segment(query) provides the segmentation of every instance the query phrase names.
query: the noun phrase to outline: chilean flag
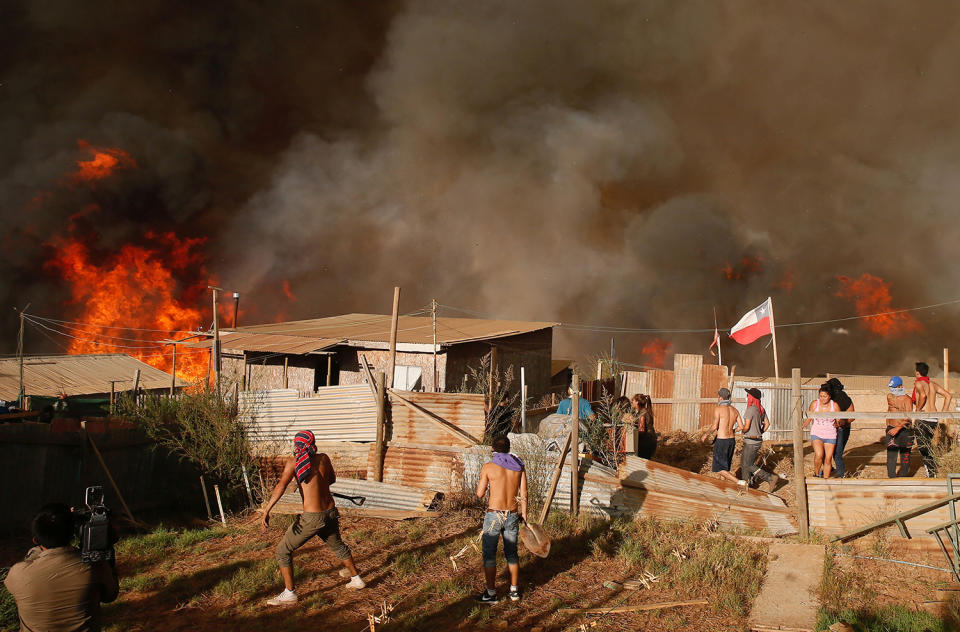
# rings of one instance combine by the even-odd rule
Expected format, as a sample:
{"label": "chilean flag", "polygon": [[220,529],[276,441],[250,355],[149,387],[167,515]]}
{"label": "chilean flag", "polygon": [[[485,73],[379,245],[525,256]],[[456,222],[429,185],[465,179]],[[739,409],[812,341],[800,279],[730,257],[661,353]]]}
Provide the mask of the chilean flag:
{"label": "chilean flag", "polygon": [[763,336],[772,334],[771,299],[768,298],[765,302],[756,308],[746,313],[731,330],[730,337],[740,344],[743,345],[749,344]]}

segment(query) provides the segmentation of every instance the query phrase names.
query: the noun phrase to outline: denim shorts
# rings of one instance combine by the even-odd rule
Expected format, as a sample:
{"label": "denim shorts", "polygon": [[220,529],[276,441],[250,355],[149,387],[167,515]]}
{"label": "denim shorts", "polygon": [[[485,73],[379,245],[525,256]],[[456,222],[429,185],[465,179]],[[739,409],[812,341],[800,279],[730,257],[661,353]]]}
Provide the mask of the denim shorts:
{"label": "denim shorts", "polygon": [[811,441],[818,440],[826,444],[836,445],[836,438],[828,439],[824,438],[811,434],[810,437]]}
{"label": "denim shorts", "polygon": [[481,546],[484,567],[491,568],[496,567],[496,556],[501,534],[503,541],[504,556],[508,564],[519,564],[518,554],[519,516],[516,512],[489,510],[485,516],[483,527]]}

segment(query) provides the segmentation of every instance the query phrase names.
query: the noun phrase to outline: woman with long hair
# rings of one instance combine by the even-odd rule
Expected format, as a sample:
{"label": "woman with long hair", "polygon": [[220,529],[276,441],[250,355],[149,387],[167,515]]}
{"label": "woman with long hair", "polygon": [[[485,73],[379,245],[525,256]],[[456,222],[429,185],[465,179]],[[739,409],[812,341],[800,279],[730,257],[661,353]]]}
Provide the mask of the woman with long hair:
{"label": "woman with long hair", "polygon": [[[830,478],[832,467],[832,460],[837,440],[837,424],[835,419],[819,418],[806,418],[803,425],[804,430],[812,422],[810,438],[813,446],[815,455],[814,462],[814,477]],[[812,412],[839,411],[839,407],[836,402],[832,401],[829,389],[824,385],[819,390],[818,399],[811,403],[808,410]]]}
{"label": "woman with long hair", "polygon": [[638,433],[636,456],[647,459],[652,458],[657,448],[657,438],[655,428],[651,400],[649,396],[641,394],[635,394],[631,400],[632,412],[635,417]]}

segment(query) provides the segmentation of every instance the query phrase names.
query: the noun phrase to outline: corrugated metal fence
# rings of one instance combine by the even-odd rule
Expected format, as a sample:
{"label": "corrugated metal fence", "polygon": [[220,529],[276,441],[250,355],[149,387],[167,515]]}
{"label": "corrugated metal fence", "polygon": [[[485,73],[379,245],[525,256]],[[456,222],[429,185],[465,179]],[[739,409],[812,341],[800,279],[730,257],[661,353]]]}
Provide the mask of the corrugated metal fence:
{"label": "corrugated metal fence", "polygon": [[269,442],[290,439],[297,431],[308,430],[314,432],[318,441],[374,441],[376,437],[376,403],[367,384],[347,386],[333,386],[320,389],[316,394],[304,397],[293,389],[241,392],[240,397],[241,410],[250,424],[250,439],[255,442]]}
{"label": "corrugated metal fence", "polygon": [[[75,506],[82,506],[85,487],[93,485],[103,486],[106,504],[113,509],[115,516],[123,516],[121,505],[102,467],[91,449],[87,447],[84,432],[54,432],[51,424],[25,423],[0,425],[0,507],[0,533],[29,532],[31,518],[44,503],[63,502]],[[186,502],[194,512],[202,506],[198,475],[188,464],[153,448],[155,443],[135,428],[111,430],[91,435],[110,471],[135,516],[142,510],[175,507]]]}

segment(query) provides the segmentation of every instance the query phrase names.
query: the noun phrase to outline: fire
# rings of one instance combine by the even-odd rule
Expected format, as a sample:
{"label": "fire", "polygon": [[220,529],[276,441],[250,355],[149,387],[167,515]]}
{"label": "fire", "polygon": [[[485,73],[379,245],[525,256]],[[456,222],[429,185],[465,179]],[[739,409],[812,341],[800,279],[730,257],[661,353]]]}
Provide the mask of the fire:
{"label": "fire", "polygon": [[92,146],[84,140],[78,140],[78,147],[90,154],[91,159],[77,161],[78,170],[72,174],[71,180],[76,183],[86,182],[91,183],[107,178],[119,169],[137,168],[137,163],[128,153],[120,149],[112,148],[100,148]]}
{"label": "fire", "polygon": [[292,292],[290,284],[288,280],[284,280],[282,283],[282,291],[288,301],[294,302],[298,301],[296,295]]}
{"label": "fire", "polygon": [[836,276],[842,287],[835,295],[853,301],[858,315],[883,314],[863,319],[862,324],[871,331],[885,338],[897,337],[908,333],[923,330],[922,325],[907,313],[884,314],[893,311],[890,284],[879,277],[865,273],[855,279],[840,275]]}
{"label": "fire", "polygon": [[783,290],[787,292],[791,292],[794,288],[795,282],[793,272],[786,272],[778,283],[774,285],[775,288]]}
{"label": "fire", "polygon": [[644,357],[644,364],[660,368],[664,366],[668,354],[673,344],[661,339],[655,339],[641,347],[641,352]]}
{"label": "fire", "polygon": [[745,256],[735,265],[728,263],[719,269],[728,280],[742,280],[754,275],[762,271],[764,263],[763,258],[758,256]]}
{"label": "fire", "polygon": [[[147,233],[148,245],[126,245],[113,255],[93,254],[88,246],[76,239],[57,239],[52,244],[57,254],[46,264],[48,269],[57,271],[70,283],[71,295],[69,305],[76,308],[74,320],[85,324],[73,330],[68,353],[127,353],[153,366],[169,372],[172,368],[172,350],[158,346],[161,339],[183,335],[183,331],[194,330],[210,318],[195,306],[205,285],[183,288],[177,277],[196,276],[188,268],[202,267],[202,257],[197,250],[205,239],[181,239],[172,233]],[[180,347],[177,359],[177,375],[191,381],[204,380],[208,371],[207,353]]]}

